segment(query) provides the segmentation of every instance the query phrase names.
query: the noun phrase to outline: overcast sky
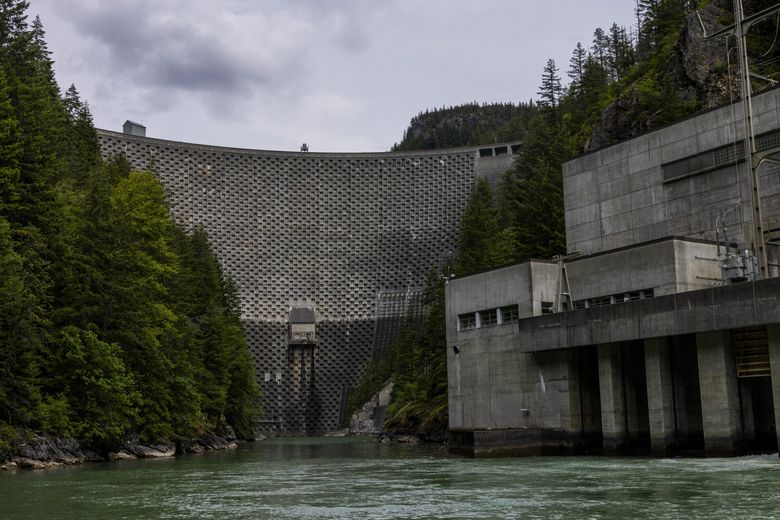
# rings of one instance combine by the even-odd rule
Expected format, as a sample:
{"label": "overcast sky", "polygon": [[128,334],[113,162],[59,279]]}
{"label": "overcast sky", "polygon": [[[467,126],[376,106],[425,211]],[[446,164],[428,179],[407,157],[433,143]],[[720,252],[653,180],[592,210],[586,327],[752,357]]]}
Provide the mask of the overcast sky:
{"label": "overcast sky", "polygon": [[400,140],[411,117],[424,109],[468,102],[526,101],[535,97],[547,58],[554,58],[564,77],[572,50],[578,41],[589,47],[595,27],[607,28],[614,22],[627,27],[633,25],[634,0],[99,0],[31,0],[30,15],[40,14],[54,58],[57,78],[63,90],[73,82],[90,107],[97,127],[119,131],[126,118],[145,123],[150,137],[218,145],[296,151],[306,141],[312,151],[384,151]]}

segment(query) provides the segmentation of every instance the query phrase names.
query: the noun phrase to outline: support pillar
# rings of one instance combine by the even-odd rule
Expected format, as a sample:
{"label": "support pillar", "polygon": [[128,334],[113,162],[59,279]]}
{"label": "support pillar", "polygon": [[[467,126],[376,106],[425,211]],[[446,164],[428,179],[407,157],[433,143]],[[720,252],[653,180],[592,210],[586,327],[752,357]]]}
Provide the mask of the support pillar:
{"label": "support pillar", "polygon": [[624,377],[622,364],[621,345],[617,343],[598,345],[599,384],[601,407],[603,446],[604,453],[613,455],[623,453],[627,450],[627,433]]}
{"label": "support pillar", "polygon": [[768,345],[771,373],[771,382],[775,421],[775,429],[778,445],[780,447],[780,324],[772,324],[767,326]]}
{"label": "support pillar", "polygon": [[644,347],[648,410],[650,432],[651,452],[653,456],[663,457],[675,455],[678,451],[678,444],[675,411],[675,395],[669,355],[669,345],[668,338],[645,339]]}
{"label": "support pillar", "polygon": [[742,438],[741,419],[734,349],[730,330],[696,334],[698,367],[699,371],[705,456],[730,456],[742,452]]}

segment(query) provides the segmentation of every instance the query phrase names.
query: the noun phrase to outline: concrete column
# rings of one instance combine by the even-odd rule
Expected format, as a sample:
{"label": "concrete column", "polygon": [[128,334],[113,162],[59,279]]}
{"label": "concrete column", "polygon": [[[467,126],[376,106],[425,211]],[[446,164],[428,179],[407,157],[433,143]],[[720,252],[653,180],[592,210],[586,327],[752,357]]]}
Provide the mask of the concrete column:
{"label": "concrete column", "polygon": [[599,384],[601,405],[603,448],[605,454],[619,454],[625,452],[627,448],[626,406],[625,402],[624,383],[622,364],[621,347],[619,343],[598,345]]}
{"label": "concrete column", "polygon": [[767,325],[769,355],[770,361],[771,375],[772,393],[774,410],[776,435],[778,438],[778,446],[780,446],[780,324]]}
{"label": "concrete column", "polygon": [[742,451],[742,435],[740,409],[734,349],[730,330],[696,334],[704,440],[706,456],[728,456],[737,454]]}
{"label": "concrete column", "polygon": [[747,447],[756,442],[756,434],[755,419],[753,407],[753,399],[751,387],[748,383],[749,379],[738,379],[738,384],[740,396],[742,435],[743,441]]}
{"label": "concrete column", "polygon": [[675,412],[675,395],[669,355],[669,345],[667,337],[644,340],[645,365],[651,449],[652,455],[661,457],[675,455],[678,450],[678,444]]}

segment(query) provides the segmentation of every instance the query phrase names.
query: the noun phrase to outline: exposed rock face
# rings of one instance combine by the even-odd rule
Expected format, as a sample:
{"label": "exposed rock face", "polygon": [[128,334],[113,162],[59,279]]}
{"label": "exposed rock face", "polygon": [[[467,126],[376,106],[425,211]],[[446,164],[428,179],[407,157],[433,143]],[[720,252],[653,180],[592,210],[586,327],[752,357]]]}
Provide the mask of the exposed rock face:
{"label": "exposed rock face", "polygon": [[382,433],[386,409],[390,402],[393,386],[393,382],[387,382],[385,386],[366,403],[351,417],[349,430],[352,435],[373,435]]}
{"label": "exposed rock face", "polygon": [[18,437],[18,450],[10,460],[15,463],[17,467],[39,469],[65,464],[78,464],[90,461],[98,461],[103,459],[97,453],[81,446],[76,440],[67,438],[60,438],[44,434],[32,433],[25,434]]}
{"label": "exposed rock face", "polygon": [[237,448],[237,439],[232,431],[228,428],[218,434],[210,433],[196,439],[182,442],[144,445],[136,437],[124,443],[118,451],[101,455],[80,445],[78,441],[68,438],[60,438],[49,435],[30,432],[20,432],[17,438],[17,447],[14,453],[4,460],[0,460],[0,470],[31,469],[47,469],[58,466],[110,460],[124,460],[142,458],[162,458],[187,453],[200,453]]}
{"label": "exposed rock face", "polygon": [[[669,86],[664,95],[676,98],[680,105],[694,111],[714,107],[729,99],[729,82],[726,65],[726,41],[721,38],[706,40],[695,12],[687,16],[685,25],[672,54],[664,63],[663,68],[655,73],[660,77],[654,82]],[[648,109],[653,103],[648,103],[639,85],[635,84],[627,87],[616,100],[606,107],[595,125],[584,151],[591,151],[656,128],[685,114],[666,114]],[[719,18],[722,11],[721,0],[709,4],[698,11],[709,35],[722,28]],[[733,92],[738,92],[738,85],[732,85]]]}

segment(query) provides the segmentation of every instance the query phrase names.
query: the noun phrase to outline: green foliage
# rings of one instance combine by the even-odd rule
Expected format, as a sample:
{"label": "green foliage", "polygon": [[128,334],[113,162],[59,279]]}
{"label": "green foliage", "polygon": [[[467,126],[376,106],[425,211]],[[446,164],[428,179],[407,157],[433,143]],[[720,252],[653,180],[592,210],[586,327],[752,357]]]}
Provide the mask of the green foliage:
{"label": "green foliage", "polygon": [[490,185],[486,179],[482,178],[476,182],[471,197],[461,220],[461,232],[459,246],[459,257],[457,265],[457,273],[464,273],[472,272],[488,266],[493,247],[493,243],[497,236],[499,231],[497,214],[493,202],[493,194]]}
{"label": "green foliage", "polygon": [[31,292],[26,283],[24,267],[24,258],[14,250],[10,225],[0,216],[0,300],[0,420],[13,424],[27,423],[32,420],[40,399],[40,395],[37,383],[38,368],[36,362],[36,355],[40,348],[40,320],[39,315],[42,311],[35,294]]}
{"label": "green foliage", "polygon": [[71,436],[75,433],[72,422],[73,412],[70,406],[68,397],[63,394],[47,395],[40,404],[38,412],[40,428],[45,431],[52,432],[56,432],[60,435],[67,436]]}
{"label": "green foliage", "polygon": [[432,272],[428,278],[424,301],[426,311],[422,330],[409,325],[393,347],[391,361],[394,386],[392,400],[387,412],[386,429],[407,432],[441,439],[447,430],[447,396],[444,285],[438,273]]}
{"label": "green foliage", "polygon": [[531,103],[527,104],[521,103],[517,105],[511,103],[479,104],[474,102],[457,106],[424,111],[412,118],[401,142],[393,147],[393,151],[403,151],[454,147],[484,144],[488,143],[516,141],[522,139],[528,119],[535,110],[535,106]]}
{"label": "green foliage", "polygon": [[150,172],[132,172],[123,158],[102,162],[90,112],[72,85],[61,99],[40,19],[26,23],[27,1],[0,0],[0,295],[0,422],[3,438],[0,449],[11,447],[5,431],[31,427],[59,435],[72,435],[95,448],[110,449],[133,433],[148,441],[174,440],[230,425],[242,436],[251,436],[259,411],[257,386],[240,320],[235,286],[224,277],[202,229],[186,234],[171,221],[161,185]]}

